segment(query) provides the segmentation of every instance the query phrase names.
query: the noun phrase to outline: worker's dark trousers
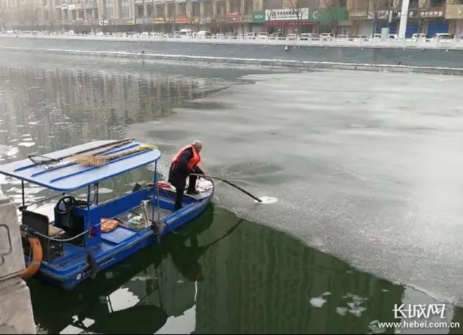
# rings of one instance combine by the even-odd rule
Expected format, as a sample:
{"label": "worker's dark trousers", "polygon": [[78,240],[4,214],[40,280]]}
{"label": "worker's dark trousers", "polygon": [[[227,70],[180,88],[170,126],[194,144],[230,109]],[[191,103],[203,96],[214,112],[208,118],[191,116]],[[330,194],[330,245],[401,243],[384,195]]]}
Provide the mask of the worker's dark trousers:
{"label": "worker's dark trousers", "polygon": [[[183,200],[183,196],[185,191],[186,183],[186,177],[184,176],[175,175],[171,174],[169,177],[169,183],[171,183],[176,189],[176,196],[174,208],[174,212],[182,208]],[[190,175],[189,178],[189,186],[187,192],[191,192],[195,191],[196,188],[197,176]]]}

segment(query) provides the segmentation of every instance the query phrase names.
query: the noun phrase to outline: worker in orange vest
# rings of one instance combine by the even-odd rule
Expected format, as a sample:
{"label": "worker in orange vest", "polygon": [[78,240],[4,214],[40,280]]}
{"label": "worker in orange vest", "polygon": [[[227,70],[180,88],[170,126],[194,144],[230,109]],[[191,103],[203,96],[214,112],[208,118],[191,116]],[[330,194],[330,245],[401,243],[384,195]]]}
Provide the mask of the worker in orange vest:
{"label": "worker in orange vest", "polygon": [[200,153],[202,149],[202,144],[200,141],[196,141],[191,144],[181,149],[174,157],[170,166],[168,182],[176,188],[176,197],[174,211],[181,209],[183,202],[183,197],[186,185],[186,180],[189,176],[189,186],[186,194],[194,195],[199,193],[196,189],[197,175],[191,175],[191,173],[204,175],[204,173],[198,165],[201,161]]}

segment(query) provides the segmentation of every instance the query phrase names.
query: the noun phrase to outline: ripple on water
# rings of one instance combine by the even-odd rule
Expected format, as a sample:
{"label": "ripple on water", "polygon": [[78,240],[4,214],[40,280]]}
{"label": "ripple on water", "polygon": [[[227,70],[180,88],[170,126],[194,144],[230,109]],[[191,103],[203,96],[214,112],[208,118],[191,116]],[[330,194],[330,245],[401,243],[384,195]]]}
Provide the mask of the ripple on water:
{"label": "ripple on water", "polygon": [[113,190],[108,188],[103,187],[99,187],[98,189],[98,193],[101,194],[108,194],[113,192]]}
{"label": "ripple on water", "polygon": [[[278,199],[274,197],[263,196],[261,197],[257,197],[262,201],[258,203],[265,204],[272,204],[277,202],[278,200]],[[254,201],[257,202],[257,201],[258,200]]]}

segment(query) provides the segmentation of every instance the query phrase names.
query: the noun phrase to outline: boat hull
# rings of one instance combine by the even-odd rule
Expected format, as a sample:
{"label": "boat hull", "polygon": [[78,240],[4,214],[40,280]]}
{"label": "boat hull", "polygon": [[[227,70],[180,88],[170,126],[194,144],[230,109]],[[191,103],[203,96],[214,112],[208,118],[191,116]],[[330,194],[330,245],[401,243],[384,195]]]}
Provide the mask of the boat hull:
{"label": "boat hull", "polygon": [[[57,286],[67,291],[75,289],[78,285],[87,280],[95,277],[97,273],[102,272],[119,263],[147,247],[162,242],[161,238],[172,232],[174,230],[187,225],[200,216],[207,208],[213,199],[214,192],[213,188],[208,196],[187,207],[183,212],[167,220],[159,239],[152,229],[148,228],[138,234],[131,244],[121,250],[114,250],[114,252],[107,252],[103,259],[96,260],[92,267],[84,260],[79,264],[73,263],[69,265],[68,269],[61,267],[58,269],[54,265],[43,262],[39,270],[34,277],[45,283]],[[30,261],[29,257],[25,256],[27,265]]]}

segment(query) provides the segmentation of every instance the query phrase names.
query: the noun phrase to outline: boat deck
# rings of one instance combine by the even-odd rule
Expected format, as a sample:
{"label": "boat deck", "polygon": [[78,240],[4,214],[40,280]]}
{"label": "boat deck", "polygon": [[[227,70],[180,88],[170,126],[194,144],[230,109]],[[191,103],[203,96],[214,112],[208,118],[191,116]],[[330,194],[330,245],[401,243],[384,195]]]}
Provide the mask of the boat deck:
{"label": "boat deck", "polygon": [[[147,207],[146,215],[147,215],[149,222],[142,221],[136,223],[138,224],[131,223],[131,219],[135,217],[143,216],[143,210],[142,206],[141,206],[115,218],[120,224],[120,225],[126,227],[124,228],[132,229],[137,231],[145,228],[151,225],[151,220],[157,221],[158,219],[162,220],[166,217],[172,213],[172,211],[164,208],[154,208],[150,203]],[[104,236],[110,233],[103,233],[103,237]]]}
{"label": "boat deck", "polygon": [[[156,204],[153,206],[149,201],[125,212],[118,216],[110,218],[108,220],[114,219],[119,223],[113,230],[101,233],[101,242],[94,246],[92,253],[98,262],[102,259],[106,259],[110,255],[122,252],[128,247],[153,235],[152,224],[162,222],[158,227],[162,229],[170,225],[167,220],[176,220],[177,218],[168,218],[173,212],[175,197],[175,188],[159,189],[159,208],[156,208]],[[62,269],[71,268],[86,261],[88,254],[85,248],[79,245],[65,242],[63,245],[63,254],[54,260],[48,265],[56,269]],[[185,194],[183,203],[184,209],[194,205],[206,198],[210,196],[213,191],[213,184],[209,182],[198,184],[199,195],[189,195]],[[62,229],[50,225],[48,229]],[[33,210],[38,213],[42,212],[40,209]],[[65,234],[62,238],[69,238]],[[49,217],[52,215],[45,215]]]}

